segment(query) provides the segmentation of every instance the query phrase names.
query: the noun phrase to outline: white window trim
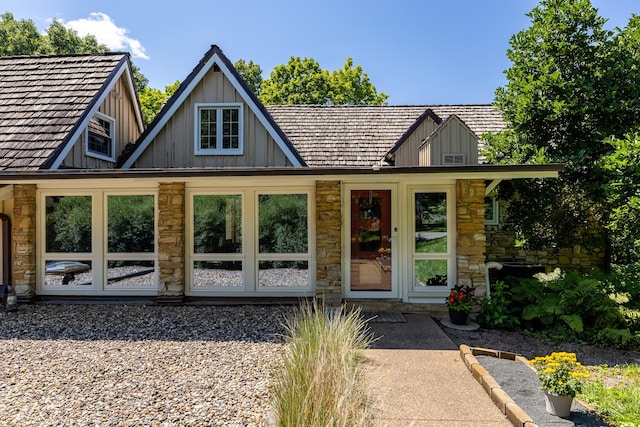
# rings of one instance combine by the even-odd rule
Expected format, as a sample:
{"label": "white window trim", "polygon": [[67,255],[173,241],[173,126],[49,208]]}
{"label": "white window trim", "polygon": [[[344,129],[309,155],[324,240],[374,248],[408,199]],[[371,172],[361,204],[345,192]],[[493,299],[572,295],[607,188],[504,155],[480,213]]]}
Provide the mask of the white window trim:
{"label": "white window trim", "polygon": [[88,123],[84,134],[85,138],[85,152],[87,156],[111,162],[115,162],[116,158],[116,123],[114,118],[100,112],[96,112],[94,116],[103,120],[109,121],[111,125],[111,156],[107,156],[101,153],[94,152],[89,149],[89,126]]}
{"label": "white window trim", "polygon": [[[244,129],[244,109],[242,103],[196,103],[194,106],[194,151],[195,155],[243,155]],[[233,107],[238,109],[238,148],[230,149],[226,149],[222,148],[222,133],[218,131],[217,136],[216,149],[204,149],[200,148],[200,115],[199,113],[201,109],[216,109],[218,116],[218,123],[221,123],[222,108]]]}
{"label": "white window trim", "polygon": [[491,202],[493,206],[493,215],[491,219],[485,219],[485,225],[499,225],[499,202],[498,197],[494,195],[490,196],[492,195],[485,197],[491,199]]}
{"label": "white window trim", "polygon": [[[451,186],[411,186],[409,190],[411,206],[409,210],[410,214],[410,238],[406,240],[410,246],[409,251],[411,258],[411,263],[410,267],[411,275],[411,285],[409,286],[408,293],[409,298],[421,296],[441,297],[444,298],[450,291],[457,282],[456,253],[456,238],[457,234],[456,221],[456,198],[455,187]],[[447,198],[447,252],[439,253],[415,252],[415,223],[414,202],[416,193],[445,193]],[[447,260],[447,286],[421,287],[417,287],[415,283],[415,262],[418,260]]]}

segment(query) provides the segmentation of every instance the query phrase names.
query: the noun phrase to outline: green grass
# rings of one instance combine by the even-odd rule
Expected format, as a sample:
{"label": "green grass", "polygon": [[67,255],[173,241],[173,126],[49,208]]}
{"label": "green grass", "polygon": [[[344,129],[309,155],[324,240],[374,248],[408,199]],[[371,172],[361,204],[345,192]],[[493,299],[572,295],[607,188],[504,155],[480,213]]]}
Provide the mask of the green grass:
{"label": "green grass", "polygon": [[[447,260],[416,260],[415,265],[415,273],[416,277],[421,283],[426,284],[430,278],[437,276],[447,277]],[[443,285],[447,285],[444,282]]]}
{"label": "green grass", "polygon": [[606,365],[590,368],[591,379],[584,385],[582,393],[578,397],[594,407],[610,425],[620,427],[637,426],[640,421],[640,365],[636,364],[610,367]]}
{"label": "green grass", "polygon": [[361,351],[369,346],[373,340],[358,310],[348,312],[342,307],[325,315],[323,308],[315,305],[305,304],[294,318],[286,323],[288,350],[284,357],[284,366],[272,385],[271,389],[277,425],[290,427],[297,426],[362,426],[370,424],[366,405],[367,391],[361,366]]}
{"label": "green grass", "polygon": [[443,236],[438,238],[426,240],[420,240],[416,241],[416,245],[415,250],[418,253],[447,253],[447,237]]}

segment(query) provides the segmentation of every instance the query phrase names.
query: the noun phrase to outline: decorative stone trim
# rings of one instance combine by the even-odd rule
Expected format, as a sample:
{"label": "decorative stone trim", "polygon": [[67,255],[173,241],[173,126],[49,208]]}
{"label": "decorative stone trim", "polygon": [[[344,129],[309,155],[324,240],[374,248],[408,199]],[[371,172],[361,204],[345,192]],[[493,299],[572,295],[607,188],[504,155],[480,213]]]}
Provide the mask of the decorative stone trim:
{"label": "decorative stone trim", "polygon": [[159,280],[159,298],[170,298],[183,296],[185,291],[185,185],[182,181],[178,183],[160,183],[158,187],[158,235],[157,242],[158,246]]}
{"label": "decorative stone trim", "polygon": [[342,256],[341,237],[342,224],[341,199],[341,181],[316,181],[316,288],[316,297],[328,306],[341,304],[342,296],[342,273],[341,260]]}
{"label": "decorative stone trim", "polygon": [[36,184],[16,184],[14,187],[14,204],[12,226],[13,256],[13,283],[15,287],[16,294],[21,298],[30,298],[35,295],[36,281]]}
{"label": "decorative stone trim", "polygon": [[456,185],[457,197],[457,284],[475,287],[477,296],[484,295],[486,286],[485,277],[485,267],[486,239],[484,222],[485,206],[484,200],[485,184],[484,180],[458,180]]}

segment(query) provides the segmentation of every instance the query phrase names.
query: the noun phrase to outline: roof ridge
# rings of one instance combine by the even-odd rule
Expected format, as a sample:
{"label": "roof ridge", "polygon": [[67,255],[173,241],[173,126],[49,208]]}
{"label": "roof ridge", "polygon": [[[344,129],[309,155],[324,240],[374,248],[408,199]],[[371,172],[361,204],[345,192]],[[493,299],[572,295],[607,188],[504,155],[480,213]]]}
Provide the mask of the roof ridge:
{"label": "roof ridge", "polygon": [[130,56],[130,52],[96,52],[94,53],[80,53],[74,54],[56,55],[52,54],[46,55],[24,55],[2,56],[1,55],[0,60],[15,59],[42,59],[65,58],[87,57],[90,56],[118,56],[125,55]]}

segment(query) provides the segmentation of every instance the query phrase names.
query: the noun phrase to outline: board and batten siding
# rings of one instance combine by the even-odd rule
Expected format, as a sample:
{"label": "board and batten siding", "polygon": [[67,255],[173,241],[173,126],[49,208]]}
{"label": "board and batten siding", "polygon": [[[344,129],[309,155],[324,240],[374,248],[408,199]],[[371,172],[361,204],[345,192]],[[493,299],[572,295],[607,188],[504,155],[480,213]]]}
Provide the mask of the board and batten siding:
{"label": "board and batten siding", "polygon": [[427,117],[404,142],[395,154],[395,161],[394,165],[400,167],[418,166],[418,146],[435,131],[437,125],[431,117]]}
{"label": "board and batten siding", "polygon": [[446,154],[464,154],[464,164],[471,165],[478,163],[478,140],[475,134],[459,119],[455,116],[451,116],[445,123],[419,147],[419,164],[422,166],[439,166],[443,165],[443,156]]}
{"label": "board and batten siding", "polygon": [[[172,116],[167,121],[152,142],[136,161],[135,168],[159,168],[182,167],[188,168],[215,167],[254,167],[277,166],[293,166],[279,147],[224,74],[212,67]],[[243,103],[243,155],[195,155],[194,128],[195,103]]]}
{"label": "board and batten siding", "polygon": [[[138,101],[132,97],[126,83],[124,74],[118,80],[111,91],[98,109],[99,112],[108,116],[115,120],[116,135],[115,144],[115,160],[123,150],[127,143],[134,143],[141,134],[136,118],[134,106]],[[85,146],[86,132],[82,132],[80,137],[75,141],[72,148],[62,163],[63,167],[84,168],[112,168],[114,163],[86,155]]]}

